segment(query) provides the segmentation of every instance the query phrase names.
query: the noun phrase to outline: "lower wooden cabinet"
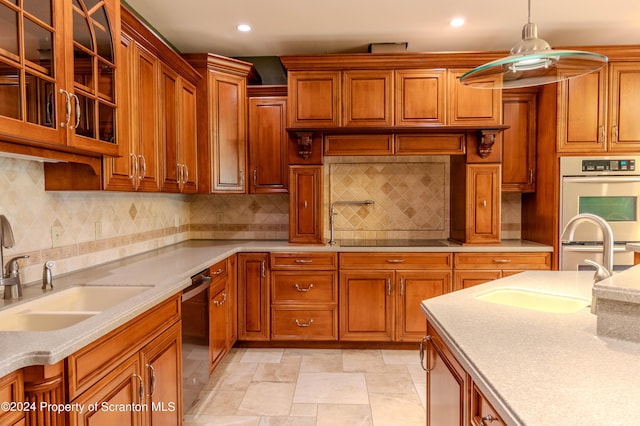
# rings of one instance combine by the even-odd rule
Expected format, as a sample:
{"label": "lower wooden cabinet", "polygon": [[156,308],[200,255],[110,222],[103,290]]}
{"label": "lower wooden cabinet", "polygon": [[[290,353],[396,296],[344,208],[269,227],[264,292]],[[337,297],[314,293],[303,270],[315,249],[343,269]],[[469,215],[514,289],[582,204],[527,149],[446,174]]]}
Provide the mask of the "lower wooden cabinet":
{"label": "lower wooden cabinet", "polygon": [[[23,375],[21,370],[19,370],[0,378],[0,402],[7,403],[22,403],[26,401],[24,391]],[[4,409],[0,411],[0,424],[5,425],[15,425],[24,424],[25,411],[21,410],[8,410]]]}
{"label": "lower wooden cabinet", "polygon": [[[433,426],[448,425],[471,426],[506,425],[469,375],[455,357],[431,324],[426,321],[427,334],[424,338],[421,348],[421,359],[426,358],[422,366],[426,369],[426,378],[427,426]],[[426,357],[423,353],[426,348]]]}
{"label": "lower wooden cabinet", "polygon": [[210,375],[237,340],[237,289],[236,270],[237,256],[233,255],[217,263],[209,268],[212,279],[209,288],[209,311],[208,315],[209,323],[209,369]]}
{"label": "lower wooden cabinet", "polygon": [[551,270],[551,253],[547,252],[466,252],[464,253],[454,253],[453,257],[454,275],[454,279],[453,290],[459,290],[480,284],[528,270]]}
{"label": "lower wooden cabinet", "polygon": [[238,340],[255,341],[268,341],[270,337],[270,320],[269,316],[270,300],[269,277],[268,271],[269,253],[239,253],[237,262],[238,280]]}

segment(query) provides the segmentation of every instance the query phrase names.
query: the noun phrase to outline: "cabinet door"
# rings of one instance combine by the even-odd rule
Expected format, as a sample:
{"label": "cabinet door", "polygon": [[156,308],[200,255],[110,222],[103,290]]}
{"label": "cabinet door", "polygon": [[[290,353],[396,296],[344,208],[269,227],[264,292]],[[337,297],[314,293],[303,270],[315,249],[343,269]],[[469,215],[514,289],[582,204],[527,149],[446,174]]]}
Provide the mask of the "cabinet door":
{"label": "cabinet door", "polygon": [[468,288],[476,285],[483,284],[490,281],[501,278],[501,270],[488,270],[486,271],[454,271],[454,280],[453,289],[454,291]]}
{"label": "cabinet door", "polygon": [[609,138],[610,142],[609,151],[618,152],[640,152],[640,121],[638,117],[640,113],[640,62],[624,62],[620,63],[612,62],[609,67],[610,89],[609,93],[610,99],[609,118]]}
{"label": "cabinet door", "polygon": [[428,332],[427,367],[427,390],[426,394],[427,408],[427,426],[454,425],[465,426],[465,414],[467,379],[466,373],[431,327],[427,325]]}
{"label": "cabinet door", "polygon": [[322,166],[290,166],[289,213],[289,242],[296,243],[304,243],[313,244],[322,243],[323,239],[322,232]]}
{"label": "cabinet door", "polygon": [[396,109],[395,122],[396,126],[420,126],[441,125],[445,124],[446,71],[442,69],[434,69],[432,70],[395,70],[395,101]]}
{"label": "cabinet door", "polygon": [[92,404],[100,409],[91,411],[87,410],[70,410],[69,415],[69,425],[74,426],[109,426],[116,425],[123,426],[142,425],[142,411],[134,410],[126,410],[120,411],[115,409],[111,411],[102,409],[102,407],[116,407],[121,404],[142,404],[146,390],[140,372],[138,352],[128,358],[101,380],[73,401],[86,408]]}
{"label": "cabinet door", "polygon": [[209,302],[209,351],[210,371],[211,373],[226,352],[228,338],[227,334],[228,330],[227,323],[227,310],[226,301],[227,297],[226,290],[226,278],[223,286],[217,286],[213,283],[210,290],[211,296]]}
{"label": "cabinet door", "polygon": [[179,93],[178,106],[178,137],[180,149],[181,179],[181,192],[186,193],[196,193],[198,189],[197,147],[196,94],[196,87],[180,77],[178,89]]}
{"label": "cabinet door", "polygon": [[213,173],[212,192],[217,193],[244,193],[246,180],[246,92],[246,82],[244,77],[224,74],[219,72],[210,71],[208,76],[210,95],[210,129],[212,148]]}
{"label": "cabinet door", "polygon": [[239,253],[238,260],[238,340],[247,340],[268,341],[270,336],[269,321],[269,308],[270,304],[268,274],[268,253]]}
{"label": "cabinet door", "polygon": [[345,70],[343,74],[342,98],[343,110],[343,127],[392,126],[394,122],[393,117],[393,70]]}
{"label": "cabinet door", "polygon": [[502,166],[502,192],[535,192],[536,147],[537,94],[533,92],[508,90],[503,92],[503,124],[511,126],[500,134],[503,155]]}
{"label": "cabinet door", "polygon": [[561,153],[598,153],[606,151],[606,128],[607,70],[605,66],[600,71],[563,81],[557,85],[558,89],[557,98],[557,151]]}
{"label": "cabinet door", "polygon": [[288,172],[287,167],[287,148],[286,115],[287,97],[266,97],[262,98],[249,98],[249,170],[251,174],[249,193],[287,193]]}
{"label": "cabinet door", "polygon": [[227,269],[228,273],[227,280],[227,322],[228,330],[227,337],[228,335],[227,348],[231,349],[237,340],[238,336],[238,301],[237,296],[238,292],[237,285],[238,287],[237,272],[237,255],[234,254],[227,259]]}
{"label": "cabinet door", "polygon": [[414,341],[418,342],[426,333],[424,317],[420,309],[420,304],[423,300],[450,292],[452,286],[451,281],[451,271],[398,271],[395,278],[398,282],[396,314],[397,331],[396,340],[403,341]]}
{"label": "cabinet door", "polygon": [[[452,69],[448,71],[448,79],[447,83],[448,87],[448,124],[453,125],[494,125],[501,124],[501,120],[502,116],[501,111],[501,90],[477,89],[462,85],[458,80],[467,70],[460,70]],[[492,80],[487,83],[493,84]]]}
{"label": "cabinet door", "polygon": [[179,321],[140,351],[141,366],[144,372],[145,388],[145,402],[149,405],[149,410],[145,412],[148,424],[153,425],[176,425],[181,424],[182,418],[182,354],[181,325]]}
{"label": "cabinet door", "polygon": [[500,185],[500,164],[494,164],[484,165],[482,164],[467,164],[467,188],[468,192],[467,197],[467,242],[472,243],[493,243],[500,242],[500,204],[501,200]]}
{"label": "cabinet door", "polygon": [[179,192],[181,180],[180,148],[178,138],[178,92],[179,78],[177,73],[166,64],[161,62],[160,64],[159,99],[159,121],[160,125],[159,134],[159,141],[162,148],[162,166],[161,171],[162,175],[161,186],[163,192]]}
{"label": "cabinet door", "polygon": [[362,271],[340,271],[339,308],[340,319],[339,330],[339,340],[362,341],[393,341],[394,295],[393,271]]}
{"label": "cabinet door", "polygon": [[[11,402],[21,403],[30,399],[25,398],[25,396],[22,370],[18,370],[0,378],[0,402],[4,403]],[[19,421],[24,420],[25,413],[20,410],[10,411],[6,409],[4,410],[0,410],[0,424],[4,424],[11,425]]]}
{"label": "cabinet door", "polygon": [[299,128],[338,127],[340,123],[340,71],[290,71],[288,75],[289,119],[289,126]]}

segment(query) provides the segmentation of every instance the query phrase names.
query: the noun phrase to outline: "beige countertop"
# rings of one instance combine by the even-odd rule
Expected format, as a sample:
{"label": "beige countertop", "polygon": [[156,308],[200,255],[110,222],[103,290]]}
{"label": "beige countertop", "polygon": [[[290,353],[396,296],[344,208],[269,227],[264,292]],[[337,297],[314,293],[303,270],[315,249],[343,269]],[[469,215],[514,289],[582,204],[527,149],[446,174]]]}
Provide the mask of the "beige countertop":
{"label": "beige countertop", "polygon": [[[586,307],[574,313],[547,313],[477,300],[476,296],[501,287],[526,289],[591,299],[593,272],[530,271],[421,302],[421,308],[466,370],[508,425],[638,425],[640,417],[640,387],[637,382],[640,371],[640,344],[596,336],[597,317]],[[635,267],[615,275],[610,280],[618,284],[640,282],[640,267]]]}
{"label": "beige countertop", "polygon": [[40,288],[40,283],[25,284],[23,300],[17,301],[0,301],[0,309],[12,307],[53,292],[80,285],[102,286],[150,286],[148,290],[73,326],[53,331],[29,332],[0,332],[0,377],[25,366],[51,364],[55,363],[184,289],[191,283],[190,277],[219,261],[235,253],[244,252],[276,251],[299,252],[324,251],[358,252],[367,251],[402,252],[509,251],[550,252],[552,247],[520,240],[505,240],[503,245],[486,247],[463,246],[443,240],[438,247],[356,247],[292,245],[285,241],[211,240],[192,240],[103,264],[63,276],[54,276],[54,289],[44,292]]}

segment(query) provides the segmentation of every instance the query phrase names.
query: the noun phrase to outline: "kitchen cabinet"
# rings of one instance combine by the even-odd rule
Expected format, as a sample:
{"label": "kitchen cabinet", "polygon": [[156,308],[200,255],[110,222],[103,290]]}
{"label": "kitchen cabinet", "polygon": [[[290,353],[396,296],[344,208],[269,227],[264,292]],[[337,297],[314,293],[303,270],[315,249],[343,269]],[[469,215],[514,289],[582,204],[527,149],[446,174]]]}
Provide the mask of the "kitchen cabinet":
{"label": "kitchen cabinet", "polygon": [[537,90],[525,89],[503,90],[502,103],[503,124],[510,126],[498,135],[501,140],[503,157],[502,162],[502,183],[501,188],[502,192],[535,192],[536,162],[537,96]]}
{"label": "kitchen cabinet", "polygon": [[382,127],[394,125],[393,84],[393,70],[344,70],[342,74],[342,94],[343,116],[342,122],[344,127],[368,127],[373,126]]}
{"label": "kitchen cabinet", "polygon": [[2,64],[0,78],[0,135],[4,141],[93,155],[118,155],[119,150],[116,132],[118,128],[117,111],[119,76],[119,65],[120,4],[119,0],[59,2],[48,0],[35,3],[0,1],[0,11],[7,26],[1,52]]}
{"label": "kitchen cabinet", "polygon": [[268,269],[269,253],[239,253],[237,262],[238,276],[238,340],[253,341],[270,341],[270,320],[269,316],[270,304],[270,294]]}
{"label": "kitchen cabinet", "polygon": [[209,372],[211,373],[219,363],[229,349],[230,329],[228,325],[229,317],[228,300],[231,300],[228,287],[229,271],[229,265],[226,259],[217,263],[209,268],[212,279],[209,288]]}
{"label": "kitchen cabinet", "polygon": [[460,77],[470,69],[447,69],[447,88],[448,92],[447,121],[448,125],[500,125],[502,116],[501,111],[502,104],[501,99],[502,90],[481,90],[462,85],[459,81]]}
{"label": "kitchen cabinet", "polygon": [[419,341],[424,334],[424,320],[421,314],[419,305],[422,300],[440,295],[451,291],[451,253],[340,253],[339,296],[340,321],[339,340],[366,341]]}
{"label": "kitchen cabinet", "polygon": [[[23,375],[21,370],[19,370],[0,378],[0,402],[7,403],[22,403],[27,401],[24,394],[24,390]],[[21,410],[10,410],[4,409],[0,411],[0,424],[12,425],[21,424],[20,422],[24,422],[25,411]]]}
{"label": "kitchen cabinet", "polygon": [[414,133],[405,133],[359,134],[328,134],[324,136],[324,155],[330,156],[393,155],[456,155],[465,153],[466,139],[466,132],[444,133],[430,133],[426,134]]}
{"label": "kitchen cabinet", "polygon": [[291,340],[334,341],[338,339],[338,318],[337,253],[270,253],[271,275],[271,340]]}
{"label": "kitchen cabinet", "polygon": [[242,61],[205,53],[184,54],[183,57],[203,76],[197,86],[197,109],[198,167],[199,193],[247,193],[246,175],[247,159],[247,98],[246,79],[252,69],[252,64]]}
{"label": "kitchen cabinet", "polygon": [[450,213],[451,217],[451,228],[450,235],[451,239],[467,244],[489,244],[500,243],[500,206],[501,198],[500,185],[501,165],[479,163],[467,164],[465,158],[451,157],[451,188],[452,188]]}
{"label": "kitchen cabinet", "polygon": [[227,307],[227,326],[228,330],[227,345],[227,350],[230,350],[236,342],[238,338],[238,304],[237,295],[238,291],[237,286],[237,256],[235,254],[227,258],[227,297],[226,301]]}
{"label": "kitchen cabinet", "polygon": [[637,152],[640,147],[640,125],[637,120],[637,115],[640,110],[640,102],[636,94],[640,91],[640,62],[632,61],[613,61],[598,71],[576,78],[570,79],[558,84],[558,113],[557,151],[561,153],[582,153],[586,154],[608,152]]}
{"label": "kitchen cabinet", "polygon": [[294,128],[318,128],[337,127],[341,125],[341,106],[340,102],[341,82],[341,76],[340,71],[294,71],[288,72],[289,119],[288,126]]}
{"label": "kitchen cabinet", "polygon": [[157,412],[139,410],[116,412],[101,410],[70,411],[69,419],[70,425],[110,425],[117,421],[121,424],[182,424],[182,397],[180,296],[176,295],[71,355],[67,359],[67,393],[69,402],[83,405],[96,404],[100,408],[110,404],[145,404],[165,407]]}
{"label": "kitchen cabinet", "polygon": [[445,125],[446,85],[446,69],[409,69],[409,70],[395,70],[395,94],[396,98],[395,105],[396,116],[395,121],[396,126],[424,126]]}
{"label": "kitchen cabinet", "polygon": [[289,243],[319,244],[323,243],[322,203],[322,180],[323,169],[321,165],[315,165],[311,166],[289,166]]}
{"label": "kitchen cabinet", "polygon": [[160,67],[160,143],[163,148],[162,169],[162,181],[161,186],[163,192],[174,192],[193,193],[197,192],[197,143],[196,112],[196,87],[184,79],[170,67],[163,63]]}
{"label": "kitchen cabinet", "polygon": [[458,290],[466,288],[527,270],[551,270],[551,253],[545,252],[462,252],[453,254],[454,281],[453,290]]}
{"label": "kitchen cabinet", "polygon": [[471,381],[470,412],[470,424],[473,426],[485,426],[488,424],[498,426],[506,426],[506,424],[500,417],[484,395],[479,389],[477,385]]}
{"label": "kitchen cabinet", "polygon": [[286,131],[287,113],[287,96],[265,96],[263,97],[249,97],[248,104],[249,142],[249,169],[251,176],[249,187],[249,193],[288,193],[288,179],[287,146],[288,136]]}

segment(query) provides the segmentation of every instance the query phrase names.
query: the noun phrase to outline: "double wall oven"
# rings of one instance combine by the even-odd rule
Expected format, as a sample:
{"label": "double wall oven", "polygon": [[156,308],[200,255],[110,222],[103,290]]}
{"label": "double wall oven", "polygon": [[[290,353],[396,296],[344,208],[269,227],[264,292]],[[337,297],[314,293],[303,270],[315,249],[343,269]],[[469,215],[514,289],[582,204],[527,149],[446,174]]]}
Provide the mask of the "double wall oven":
{"label": "double wall oven", "polygon": [[[633,265],[633,253],[625,251],[626,242],[640,242],[640,220],[638,208],[638,200],[640,193],[640,156],[626,155],[622,156],[582,157],[560,157],[561,180],[560,209],[560,235],[570,218],[581,213],[592,213],[604,218],[612,228],[614,239],[614,270],[621,270]],[[588,270],[594,268],[585,263],[584,258],[603,263],[602,248],[603,237],[599,228],[590,223],[583,223],[575,230],[574,239],[571,243],[560,243],[560,270]]]}

